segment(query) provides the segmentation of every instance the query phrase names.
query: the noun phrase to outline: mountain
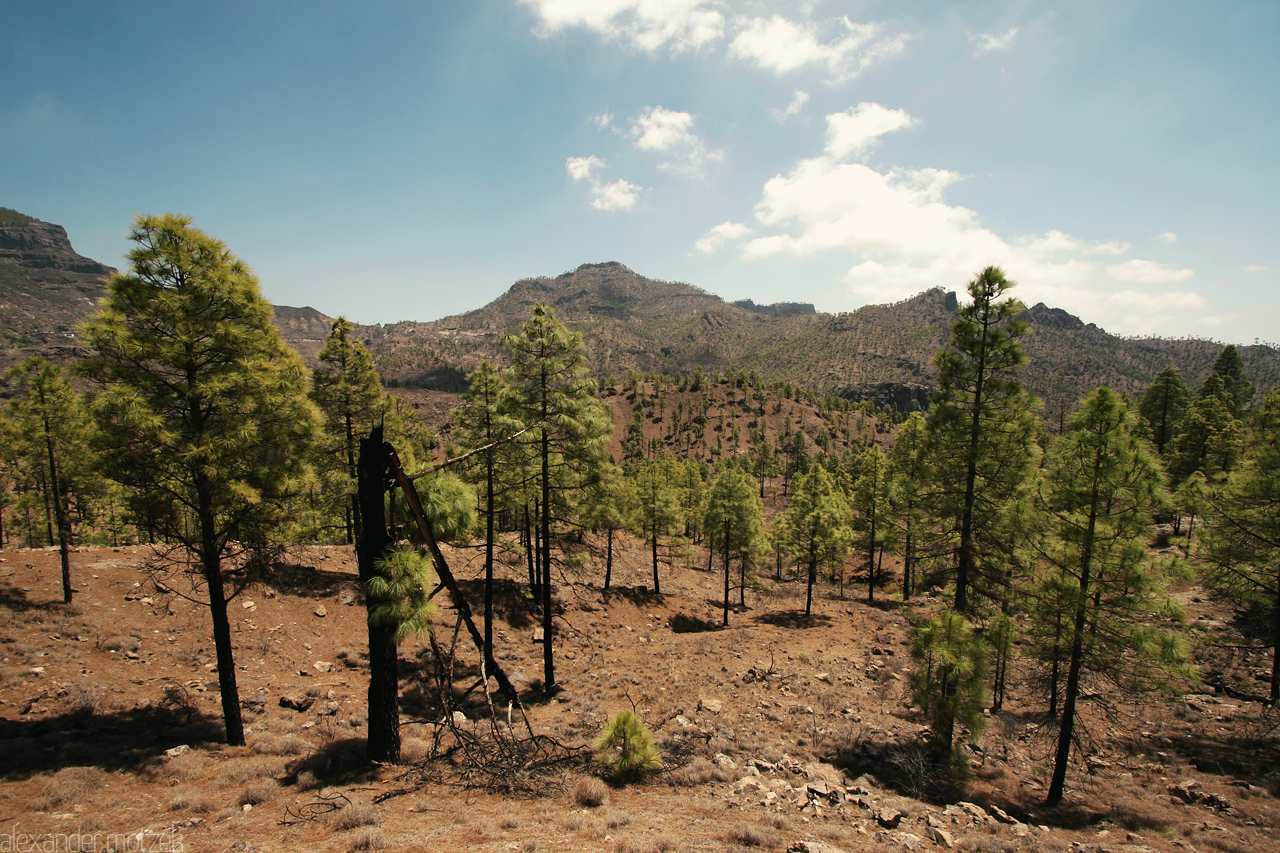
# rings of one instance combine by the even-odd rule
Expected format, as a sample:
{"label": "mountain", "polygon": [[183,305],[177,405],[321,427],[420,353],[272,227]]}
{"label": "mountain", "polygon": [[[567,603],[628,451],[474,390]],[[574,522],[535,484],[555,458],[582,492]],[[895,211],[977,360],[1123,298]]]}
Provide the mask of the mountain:
{"label": "mountain", "polygon": [[[355,335],[365,341],[385,382],[392,387],[456,392],[465,388],[465,375],[484,359],[503,363],[502,337],[517,331],[537,302],[551,305],[565,324],[582,334],[591,371],[598,376],[623,376],[632,370],[654,373],[752,371],[764,379],[908,410],[926,407],[935,376],[932,357],[945,345],[958,303],[956,294],[936,288],[900,302],[834,314],[818,312],[809,304],[783,302],[762,306],[748,300],[732,304],[689,284],[646,278],[616,262],[586,264],[558,276],[522,279],[485,307],[439,320],[354,327]],[[63,362],[82,357],[75,328],[93,312],[112,268],[74,252],[64,228],[0,207],[0,369],[37,352]],[[1046,401],[1046,415],[1055,418],[1100,383],[1136,395],[1164,365],[1174,364],[1194,388],[1206,376],[1223,345],[1202,339],[1119,338],[1062,310],[1037,303],[1022,315],[1034,331],[1025,344],[1030,358],[1024,374],[1028,387]],[[283,336],[313,365],[333,319],[310,307],[276,306],[275,321]],[[1251,380],[1261,393],[1280,385],[1280,352],[1270,346],[1239,347]]]}
{"label": "mountain", "polygon": [[[517,331],[537,301],[551,305],[565,324],[582,333],[590,368],[598,377],[630,371],[675,372],[742,370],[757,372],[762,378],[909,410],[926,407],[935,376],[933,357],[946,343],[958,303],[957,294],[936,288],[895,304],[866,306],[853,312],[830,314],[797,309],[761,312],[757,306],[729,303],[692,285],[645,278],[618,263],[587,264],[556,277],[522,279],[486,307],[428,323],[406,322],[364,329],[380,371],[391,383],[456,391],[464,377],[482,358],[502,363],[501,336]],[[1030,359],[1024,373],[1028,387],[1044,399],[1049,417],[1071,409],[1082,395],[1103,383],[1133,396],[1141,392],[1160,368],[1173,363],[1193,387],[1205,379],[1223,344],[1201,339],[1134,339],[1115,336],[1064,311],[1040,303],[1021,315],[1033,330],[1025,343]],[[1243,346],[1238,348],[1259,394],[1280,384],[1280,352],[1268,346]]]}
{"label": "mountain", "polygon": [[0,367],[6,367],[29,355],[42,354],[59,361],[75,358],[78,347],[76,326],[90,314],[105,291],[104,279],[116,271],[110,267],[75,253],[64,227],[38,220],[7,208],[0,208],[0,318]]}

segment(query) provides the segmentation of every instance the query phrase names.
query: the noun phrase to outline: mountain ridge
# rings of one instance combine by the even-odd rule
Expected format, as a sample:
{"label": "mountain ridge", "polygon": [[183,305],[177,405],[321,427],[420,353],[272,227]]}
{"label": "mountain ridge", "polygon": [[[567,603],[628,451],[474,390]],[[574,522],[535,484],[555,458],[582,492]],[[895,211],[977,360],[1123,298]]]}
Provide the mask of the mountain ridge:
{"label": "mountain ridge", "polygon": [[[352,326],[370,349],[384,382],[392,386],[457,392],[465,388],[465,375],[484,359],[503,364],[502,336],[517,332],[537,302],[550,304],[565,324],[583,335],[583,349],[594,376],[621,375],[631,372],[753,371],[767,381],[795,384],[813,391],[912,410],[926,407],[935,376],[933,357],[946,343],[958,303],[956,293],[937,287],[896,303],[864,306],[852,312],[825,313],[803,303],[731,303],[694,285],[648,278],[615,261],[587,263],[560,275],[522,278],[486,306],[435,320]],[[104,279],[116,270],[76,253],[64,228],[0,207],[0,309],[7,321],[0,333],[0,368],[35,353],[61,361],[74,361],[86,355],[75,336],[78,325],[91,314],[105,290]],[[1059,308],[1037,303],[1021,315],[1034,331],[1025,341],[1030,361],[1024,372],[1027,386],[1044,400],[1048,415],[1071,409],[1080,397],[1101,383],[1135,396],[1161,368],[1173,363],[1193,386],[1203,380],[1224,344],[1202,339],[1120,338]],[[282,334],[313,366],[333,319],[312,307],[275,306],[275,323]],[[1259,394],[1280,384],[1280,351],[1264,344],[1238,347]]]}

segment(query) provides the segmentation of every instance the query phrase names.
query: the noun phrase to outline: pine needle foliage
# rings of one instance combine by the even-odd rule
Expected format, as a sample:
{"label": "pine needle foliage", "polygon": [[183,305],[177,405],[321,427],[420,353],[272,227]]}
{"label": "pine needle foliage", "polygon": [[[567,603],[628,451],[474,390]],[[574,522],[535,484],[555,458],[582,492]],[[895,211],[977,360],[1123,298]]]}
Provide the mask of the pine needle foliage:
{"label": "pine needle foliage", "polygon": [[375,604],[370,610],[369,619],[373,624],[394,627],[394,641],[398,644],[411,636],[431,632],[436,609],[430,600],[430,592],[434,587],[434,575],[429,557],[414,549],[407,547],[394,549],[376,564],[379,574],[369,578],[365,583],[366,593]]}
{"label": "pine needle foliage", "polygon": [[662,762],[649,732],[633,710],[622,710],[612,716],[593,745],[596,763],[614,783],[619,784],[636,779],[644,774],[662,768]]}
{"label": "pine needle foliage", "polygon": [[929,718],[935,765],[956,777],[963,772],[964,762],[955,750],[955,728],[957,723],[969,730],[969,738],[977,738],[985,728],[983,710],[985,698],[984,678],[987,668],[986,646],[967,624],[963,615],[953,610],[947,609],[916,626],[913,632],[910,649],[915,666],[911,679],[914,700]]}

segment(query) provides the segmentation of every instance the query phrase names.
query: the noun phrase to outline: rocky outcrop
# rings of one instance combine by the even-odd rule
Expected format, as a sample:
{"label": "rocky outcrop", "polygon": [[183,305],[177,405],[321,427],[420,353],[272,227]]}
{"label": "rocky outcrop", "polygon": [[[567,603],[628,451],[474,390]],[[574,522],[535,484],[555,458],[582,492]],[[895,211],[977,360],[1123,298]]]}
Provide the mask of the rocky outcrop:
{"label": "rocky outcrop", "polygon": [[915,383],[884,382],[866,385],[853,386],[839,390],[839,396],[854,402],[867,401],[881,407],[895,408],[904,413],[919,411],[923,412],[928,410],[930,399],[931,389],[923,384]]}
{"label": "rocky outcrop", "polygon": [[29,269],[47,269],[84,274],[100,278],[110,275],[115,269],[74,252],[66,231],[62,226],[33,219],[25,224],[0,226],[0,261],[7,261]]}

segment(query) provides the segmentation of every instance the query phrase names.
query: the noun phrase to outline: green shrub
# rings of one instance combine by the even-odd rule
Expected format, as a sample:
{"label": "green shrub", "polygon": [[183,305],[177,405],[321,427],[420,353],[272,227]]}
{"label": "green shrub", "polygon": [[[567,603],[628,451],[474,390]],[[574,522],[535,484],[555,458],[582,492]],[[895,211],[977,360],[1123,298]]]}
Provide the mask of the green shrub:
{"label": "green shrub", "polygon": [[612,781],[621,782],[636,778],[648,771],[656,770],[662,766],[661,758],[654,747],[650,734],[633,711],[623,710],[615,714],[608,722],[594,745],[596,762]]}

